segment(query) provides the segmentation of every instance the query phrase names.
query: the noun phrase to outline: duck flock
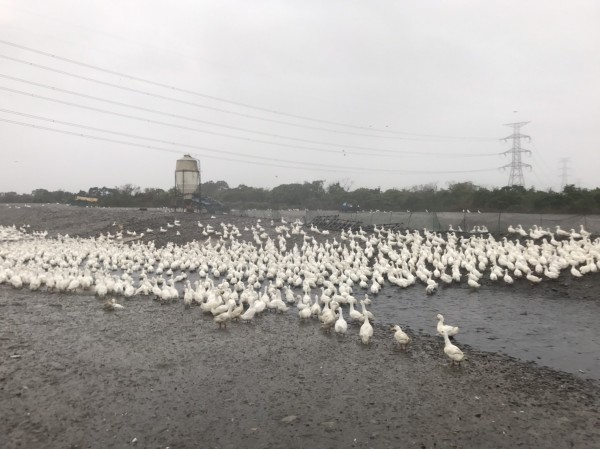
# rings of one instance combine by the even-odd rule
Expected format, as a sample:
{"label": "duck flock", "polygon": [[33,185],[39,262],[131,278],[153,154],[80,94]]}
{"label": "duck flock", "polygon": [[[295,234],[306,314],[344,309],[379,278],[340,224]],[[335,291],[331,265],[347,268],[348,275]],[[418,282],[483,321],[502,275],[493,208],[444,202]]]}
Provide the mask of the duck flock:
{"label": "duck flock", "polygon": [[[372,232],[347,230],[330,237],[328,231],[282,219],[265,224],[259,220],[240,229],[231,223],[209,224],[197,223],[197,239],[181,245],[170,243],[160,247],[152,241],[141,241],[139,237],[155,233],[150,227],[140,234],[113,223],[116,232],[103,234],[95,238],[84,238],[59,235],[50,239],[46,231],[30,231],[29,225],[0,227],[0,284],[57,293],[91,293],[106,301],[105,310],[125,309],[115,298],[147,297],[165,303],[181,301],[186,308],[197,306],[202,313],[211,315],[220,329],[234,321],[251,322],[265,312],[296,313],[301,321],[318,320],[323,331],[346,335],[352,322],[360,325],[358,335],[363,344],[372,342],[374,317],[367,307],[384,286],[406,288],[421,284],[428,294],[435,294],[441,286],[458,285],[477,291],[483,281],[512,284],[517,277],[532,284],[556,279],[565,271],[577,278],[600,269],[600,238],[593,239],[582,227],[580,231],[546,230],[536,227],[526,231],[520,226],[508,228],[508,237],[496,239],[490,234],[459,235],[453,231],[443,233],[419,230],[400,232],[375,228]],[[445,324],[443,316],[438,314],[437,333],[445,339],[445,352],[453,365],[463,360],[463,352],[449,341],[460,329]],[[399,348],[406,349],[412,339],[397,325],[391,328]],[[180,234],[176,220],[157,232]]]}

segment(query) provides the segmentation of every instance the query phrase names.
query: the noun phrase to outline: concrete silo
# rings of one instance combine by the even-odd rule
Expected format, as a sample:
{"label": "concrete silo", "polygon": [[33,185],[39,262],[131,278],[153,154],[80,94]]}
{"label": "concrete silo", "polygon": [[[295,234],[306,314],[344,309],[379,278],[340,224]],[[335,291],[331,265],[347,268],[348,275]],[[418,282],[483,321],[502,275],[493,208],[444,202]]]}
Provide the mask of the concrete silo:
{"label": "concrete silo", "polygon": [[200,196],[200,170],[199,161],[189,155],[184,155],[181,159],[177,160],[175,172],[175,186],[181,201],[178,201],[185,210],[192,211],[194,208],[194,204],[197,200],[199,204]]}

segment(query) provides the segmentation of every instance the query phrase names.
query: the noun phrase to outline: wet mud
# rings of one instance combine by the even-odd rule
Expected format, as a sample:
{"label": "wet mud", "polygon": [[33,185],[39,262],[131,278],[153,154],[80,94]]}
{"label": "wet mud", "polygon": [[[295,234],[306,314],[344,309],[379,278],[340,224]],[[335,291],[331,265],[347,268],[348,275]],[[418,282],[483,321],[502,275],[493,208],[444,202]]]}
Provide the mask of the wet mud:
{"label": "wet mud", "polygon": [[[232,323],[222,331],[196,307],[185,309],[180,302],[161,304],[144,297],[120,300],[126,309],[110,313],[102,309],[103,302],[88,294],[49,294],[0,286],[0,448],[242,448],[395,448],[399,447],[430,448],[592,448],[600,446],[600,380],[543,366],[536,357],[511,357],[490,338],[504,333],[505,345],[540,334],[564,333],[564,346],[541,339],[540,348],[551,343],[559,363],[592,372],[598,357],[597,346],[586,347],[582,335],[588,332],[591,340],[598,342],[598,330],[592,327],[597,304],[593,297],[598,290],[597,275],[578,283],[565,278],[552,285],[515,285],[509,295],[493,285],[474,293],[457,286],[427,297],[418,285],[402,292],[385,287],[371,307],[377,318],[373,343],[365,347],[358,339],[358,326],[350,326],[346,338],[324,333],[316,321],[300,323],[295,313],[262,315],[252,324]],[[115,220],[127,229],[157,227],[173,219],[171,212],[81,209],[56,206],[45,209],[0,209],[0,225],[30,224],[33,229],[72,235],[93,236],[111,229]],[[459,369],[449,367],[441,339],[432,335],[431,313],[448,304],[447,321],[463,325],[456,342],[468,356]],[[198,216],[175,215],[181,222],[181,236],[154,236],[153,240],[203,240],[196,224]],[[396,350],[387,324],[401,322],[414,340],[406,353]],[[566,359],[568,352],[590,352],[590,364]],[[225,216],[201,221],[217,223],[244,219]],[[510,329],[497,324],[514,318]],[[505,307],[495,302],[494,296],[502,295]],[[544,353],[534,345],[530,345],[533,354]]]}

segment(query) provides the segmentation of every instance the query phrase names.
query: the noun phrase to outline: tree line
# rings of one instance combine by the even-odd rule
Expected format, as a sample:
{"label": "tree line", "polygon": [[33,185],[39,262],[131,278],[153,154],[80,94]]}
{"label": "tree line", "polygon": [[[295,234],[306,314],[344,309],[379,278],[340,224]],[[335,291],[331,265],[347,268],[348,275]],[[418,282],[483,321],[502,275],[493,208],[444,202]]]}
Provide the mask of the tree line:
{"label": "tree line", "polygon": [[[567,185],[560,191],[543,191],[517,186],[508,186],[496,188],[487,188],[468,182],[451,183],[445,188],[439,188],[434,184],[425,184],[402,189],[359,188],[351,190],[347,183],[343,185],[338,182],[325,185],[325,181],[319,180],[310,182],[283,184],[270,189],[240,185],[231,188],[226,181],[209,181],[201,184],[200,195],[218,200],[231,209],[299,209],[354,210],[403,211],[442,211],[453,212],[467,210],[486,212],[557,213],[592,214],[600,213],[600,188],[588,189]],[[29,194],[18,194],[14,192],[0,193],[0,203],[73,203],[76,196],[94,197],[98,199],[97,205],[108,207],[171,207],[178,197],[176,189],[165,190],[158,188],[142,188],[129,184],[114,188],[94,187],[74,193],[58,190],[35,189]]]}

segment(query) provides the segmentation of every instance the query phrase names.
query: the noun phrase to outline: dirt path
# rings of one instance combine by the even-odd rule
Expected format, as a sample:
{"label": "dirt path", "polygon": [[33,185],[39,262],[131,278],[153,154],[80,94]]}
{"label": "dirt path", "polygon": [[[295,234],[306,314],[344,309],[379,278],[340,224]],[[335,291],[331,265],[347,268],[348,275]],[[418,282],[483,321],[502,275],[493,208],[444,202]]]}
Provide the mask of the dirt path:
{"label": "dirt path", "polygon": [[163,306],[145,299],[128,300],[124,312],[106,313],[98,300],[90,297],[36,295],[2,288],[0,292],[1,334],[0,397],[1,401],[0,446],[6,448],[92,448],[125,447],[136,437],[140,447],[154,448],[325,447],[468,447],[529,448],[596,447],[600,440],[600,389],[597,381],[588,381],[509,358],[464,348],[469,358],[462,369],[449,369],[439,340],[413,333],[415,343],[407,355],[394,350],[388,333],[377,327],[374,344],[364,348],[355,337],[343,339],[323,334],[316,323],[301,325],[292,317],[268,315],[249,325],[235,323],[222,332],[196,308],[186,310],[178,305]]}

